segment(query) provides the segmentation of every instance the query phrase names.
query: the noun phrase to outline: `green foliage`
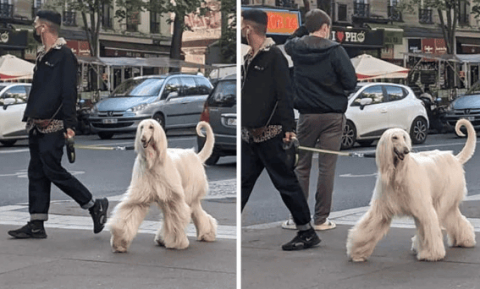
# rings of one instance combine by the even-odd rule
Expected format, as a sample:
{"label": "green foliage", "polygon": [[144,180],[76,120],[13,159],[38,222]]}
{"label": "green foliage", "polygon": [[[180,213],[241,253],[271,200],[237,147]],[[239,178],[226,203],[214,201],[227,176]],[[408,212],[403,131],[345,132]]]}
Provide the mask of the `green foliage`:
{"label": "green foliage", "polygon": [[222,34],[219,40],[218,44],[221,50],[223,61],[226,63],[236,63],[236,29],[237,25],[236,10],[236,0],[221,0],[222,24]]}

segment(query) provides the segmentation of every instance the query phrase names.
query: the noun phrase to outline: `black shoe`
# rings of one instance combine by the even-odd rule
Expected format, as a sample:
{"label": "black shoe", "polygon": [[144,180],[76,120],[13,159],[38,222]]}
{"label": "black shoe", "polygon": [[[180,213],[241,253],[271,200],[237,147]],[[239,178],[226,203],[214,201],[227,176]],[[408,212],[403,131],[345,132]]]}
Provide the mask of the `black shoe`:
{"label": "black shoe", "polygon": [[301,250],[309,248],[318,244],[322,241],[320,239],[317,235],[314,229],[312,228],[309,229],[305,231],[299,231],[295,237],[294,239],[287,243],[282,246],[282,249],[286,251]]}
{"label": "black shoe", "polygon": [[32,222],[28,222],[27,224],[19,229],[15,230],[8,231],[8,234],[13,237],[19,239],[26,239],[30,238],[39,239],[43,239],[47,238],[47,236],[45,230],[43,226],[43,222],[39,227],[38,225],[34,225]]}
{"label": "black shoe", "polygon": [[103,230],[104,226],[107,221],[107,211],[109,203],[107,199],[103,198],[104,199],[96,199],[93,207],[89,209],[94,223],[94,232],[95,234],[99,233]]}

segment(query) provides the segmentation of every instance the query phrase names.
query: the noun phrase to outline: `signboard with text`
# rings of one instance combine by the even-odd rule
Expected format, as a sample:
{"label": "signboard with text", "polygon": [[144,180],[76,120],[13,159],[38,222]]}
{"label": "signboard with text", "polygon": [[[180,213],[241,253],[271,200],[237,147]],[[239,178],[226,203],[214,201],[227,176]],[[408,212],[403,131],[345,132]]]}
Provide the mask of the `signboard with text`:
{"label": "signboard with text", "polygon": [[339,43],[345,46],[372,47],[383,48],[384,44],[384,30],[371,30],[359,28],[354,28],[350,29],[342,27],[333,26],[331,30],[331,35],[330,39]]}
{"label": "signboard with text", "polygon": [[[259,8],[266,12],[268,16],[267,34],[278,35],[290,35],[299,27],[301,23],[300,12],[298,11],[294,11],[274,9],[264,8]],[[242,7],[242,9],[251,9],[246,7]]]}

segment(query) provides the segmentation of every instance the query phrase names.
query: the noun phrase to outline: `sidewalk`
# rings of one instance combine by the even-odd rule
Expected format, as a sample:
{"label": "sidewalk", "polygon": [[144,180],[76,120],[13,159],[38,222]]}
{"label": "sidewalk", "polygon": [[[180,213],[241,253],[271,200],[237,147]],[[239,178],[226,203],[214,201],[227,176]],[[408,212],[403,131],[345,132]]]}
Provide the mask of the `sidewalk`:
{"label": "sidewalk", "polygon": [[[230,188],[235,186],[233,182],[211,183],[211,193],[203,203],[204,209],[217,219],[219,223],[217,241],[210,243],[196,241],[195,229],[191,223],[186,231],[191,245],[185,250],[170,250],[154,245],[154,235],[159,227],[160,211],[153,205],[127,253],[123,254],[113,253],[110,244],[110,234],[107,227],[98,235],[93,234],[92,221],[87,211],[82,210],[72,201],[59,201],[51,203],[49,221],[45,223],[48,238],[41,240],[16,240],[9,237],[7,231],[23,225],[29,220],[28,207],[24,204],[12,206],[0,207],[0,288],[10,289],[31,288],[83,288],[87,289],[98,288],[123,288],[127,289],[136,288],[199,288],[236,288],[236,204],[234,198],[224,192],[236,192]],[[108,197],[110,202],[109,214],[122,196]]]}
{"label": "sidewalk", "polygon": [[[318,233],[322,241],[320,246],[303,251],[291,252],[283,252],[280,246],[294,237],[295,231],[282,229],[279,222],[266,225],[246,227],[242,229],[242,288],[261,288],[265,289],[314,288],[327,289],[366,288],[370,289],[381,288],[433,288],[437,289],[466,288],[480,288],[480,244],[473,248],[447,248],[446,259],[440,262],[419,262],[411,252],[411,238],[415,233],[413,221],[406,219],[395,220],[387,236],[379,242],[368,262],[362,263],[349,262],[346,253],[346,239],[348,231],[365,212],[367,207],[331,213],[331,219],[337,223],[337,229]],[[477,243],[480,243],[480,196],[469,197],[462,205],[461,210],[475,227]]]}

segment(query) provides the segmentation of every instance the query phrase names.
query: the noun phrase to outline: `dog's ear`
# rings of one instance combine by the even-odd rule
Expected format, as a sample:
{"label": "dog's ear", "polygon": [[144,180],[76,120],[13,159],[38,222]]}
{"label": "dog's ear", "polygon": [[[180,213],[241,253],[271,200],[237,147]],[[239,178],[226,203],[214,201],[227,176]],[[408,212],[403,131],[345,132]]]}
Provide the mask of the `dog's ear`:
{"label": "dog's ear", "polygon": [[376,152],[376,160],[377,168],[381,178],[383,184],[387,186],[389,185],[395,169],[394,160],[394,153],[393,149],[394,149],[392,142],[392,130],[387,130],[382,136],[379,141],[377,145]]}
{"label": "dog's ear", "polygon": [[142,134],[142,128],[144,125],[144,121],[141,121],[137,128],[135,140],[134,145],[134,149],[137,154],[140,153],[142,146],[141,140]]}
{"label": "dog's ear", "polygon": [[149,153],[147,157],[146,157],[149,168],[152,168],[154,163],[157,161],[162,165],[166,157],[168,144],[165,132],[158,122],[152,121],[154,129],[153,130],[152,141],[154,145],[149,147],[150,151],[152,148],[153,150],[152,154]]}

